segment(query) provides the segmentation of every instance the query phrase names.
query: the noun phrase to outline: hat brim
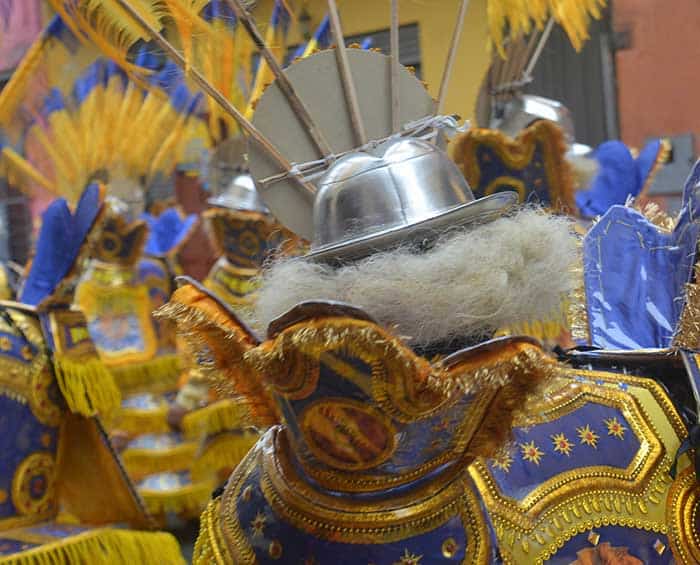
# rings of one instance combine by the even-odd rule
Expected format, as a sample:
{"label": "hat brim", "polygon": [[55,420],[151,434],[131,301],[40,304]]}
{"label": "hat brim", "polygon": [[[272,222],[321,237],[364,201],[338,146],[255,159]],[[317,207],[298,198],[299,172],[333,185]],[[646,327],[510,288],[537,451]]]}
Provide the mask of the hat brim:
{"label": "hat brim", "polygon": [[358,260],[377,252],[385,251],[397,246],[407,239],[422,235],[429,236],[431,232],[438,232],[450,227],[476,225],[490,222],[500,217],[514,206],[518,201],[518,196],[516,192],[508,191],[502,191],[450,209],[434,217],[408,225],[391,228],[357,238],[346,240],[342,242],[313,249],[304,257],[319,262],[331,263]]}

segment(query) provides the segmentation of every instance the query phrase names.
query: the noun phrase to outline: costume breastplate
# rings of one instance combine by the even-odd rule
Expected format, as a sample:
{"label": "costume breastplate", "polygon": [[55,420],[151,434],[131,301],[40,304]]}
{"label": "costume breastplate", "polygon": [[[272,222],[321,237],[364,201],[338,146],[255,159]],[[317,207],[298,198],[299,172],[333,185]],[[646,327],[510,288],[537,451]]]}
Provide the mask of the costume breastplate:
{"label": "costume breastplate", "polygon": [[[676,453],[687,433],[686,428],[663,389],[651,380],[606,372],[563,369],[560,376],[530,404],[516,423],[513,442],[496,457],[475,462],[469,469],[495,525],[502,554],[506,563],[597,563],[614,554],[621,564],[693,563],[689,547],[684,548],[682,532],[691,527],[682,514],[689,509],[684,501],[693,491],[687,486],[674,485],[669,473]],[[683,459],[680,467],[688,467],[688,459]]]}

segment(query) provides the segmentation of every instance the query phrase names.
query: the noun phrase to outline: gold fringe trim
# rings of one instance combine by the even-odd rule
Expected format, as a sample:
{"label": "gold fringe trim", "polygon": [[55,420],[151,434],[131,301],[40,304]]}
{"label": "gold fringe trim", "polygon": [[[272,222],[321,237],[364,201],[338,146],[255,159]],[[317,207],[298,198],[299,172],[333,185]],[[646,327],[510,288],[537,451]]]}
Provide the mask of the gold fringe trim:
{"label": "gold fringe trim", "polygon": [[[56,565],[70,563],[88,563],[92,565],[130,565],[152,563],[185,564],[178,542],[171,534],[162,532],[144,532],[115,529],[99,529],[72,536],[60,541],[48,543],[32,549],[0,559],[1,565]],[[7,531],[5,535],[12,536]]]}
{"label": "gold fringe trim", "polygon": [[70,411],[88,417],[98,414],[104,417],[109,417],[121,404],[121,395],[113,377],[101,361],[97,359],[93,359],[77,361],[57,353],[54,358],[54,366],[57,382]]}
{"label": "gold fringe trim", "polygon": [[217,401],[205,407],[188,413],[183,419],[182,427],[186,438],[199,438],[216,434],[224,431],[239,430],[251,425],[248,411],[241,402],[229,399]]}
{"label": "gold fringe trim", "polygon": [[685,303],[677,325],[676,332],[671,345],[678,348],[694,350],[700,348],[700,285],[697,281],[700,276],[700,263],[695,265],[693,282],[686,283]]}
{"label": "gold fringe trim", "polygon": [[118,367],[114,367],[110,369],[120,390],[125,394],[133,394],[141,392],[163,393],[177,390],[178,383],[180,376],[180,358],[176,355],[163,355],[143,363],[136,363]]}
{"label": "gold fringe trim", "polygon": [[215,487],[215,481],[202,481],[168,491],[162,491],[139,489],[140,494],[150,514],[157,517],[172,513],[184,518],[197,517],[206,506]]}
{"label": "gold fringe trim", "polygon": [[635,202],[634,208],[644,215],[644,216],[662,232],[671,233],[675,227],[676,223],[675,219],[662,210],[658,204],[654,202],[648,202],[643,207]]}
{"label": "gold fringe trim", "polygon": [[191,475],[195,482],[216,476],[221,471],[232,471],[247,454],[261,436],[257,432],[250,431],[234,433],[227,433],[221,434],[209,442],[205,446],[202,453],[196,460],[192,468]]}
{"label": "gold fringe trim", "polygon": [[582,252],[583,242],[579,241],[578,246],[579,250],[578,255],[578,259],[573,267],[573,274],[576,281],[576,286],[572,292],[568,303],[567,320],[572,339],[577,342],[590,345],[591,341],[587,305],[587,300],[583,267],[583,261]]}
{"label": "gold fringe trim", "polygon": [[502,336],[513,335],[530,336],[542,341],[553,341],[560,337],[563,331],[567,330],[567,325],[569,306],[568,301],[564,301],[558,311],[554,312],[545,320],[539,320],[515,324],[496,333],[496,337]]}
{"label": "gold fringe trim", "polygon": [[122,408],[119,412],[114,424],[110,427],[114,430],[119,430],[125,432],[130,435],[135,435],[149,433],[166,433],[172,430],[167,420],[168,406],[161,407],[148,410],[144,409]]}
{"label": "gold fringe trim", "polygon": [[275,404],[260,377],[245,359],[245,352],[257,346],[255,338],[248,333],[228,311],[203,291],[190,285],[185,285],[174,292],[169,303],[161,307],[156,313],[157,317],[173,320],[176,324],[178,335],[185,339],[193,350],[209,351],[212,359],[199,362],[199,368],[221,397],[236,397],[242,411],[247,411],[250,421],[261,427],[277,424],[280,420]]}
{"label": "gold fringe trim", "polygon": [[199,445],[195,442],[188,442],[169,448],[157,449],[135,448],[131,449],[127,448],[122,454],[123,463],[129,475],[138,479],[147,475],[166,472],[176,472],[190,469],[198,451]]}

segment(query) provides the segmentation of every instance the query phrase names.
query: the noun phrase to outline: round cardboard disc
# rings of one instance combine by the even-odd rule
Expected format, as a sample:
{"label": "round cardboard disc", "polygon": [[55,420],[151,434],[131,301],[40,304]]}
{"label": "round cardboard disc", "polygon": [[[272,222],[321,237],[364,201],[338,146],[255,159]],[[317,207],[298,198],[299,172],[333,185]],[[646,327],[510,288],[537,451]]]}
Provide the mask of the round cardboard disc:
{"label": "round cardboard disc", "polygon": [[[284,71],[317,126],[335,154],[357,147],[345,98],[334,48],[297,61]],[[358,49],[348,49],[347,53],[358,96],[360,111],[368,139],[377,140],[391,135],[391,107],[390,58],[380,53]],[[321,157],[302,123],[296,116],[276,83],[272,83],[259,100],[252,122],[293,165],[316,160]],[[310,240],[313,235],[313,197],[294,180],[286,179],[264,185],[258,182],[258,191],[268,207],[280,222],[300,236]],[[435,103],[422,83],[406,67],[401,67],[399,84],[400,94],[400,123],[404,124],[435,114]],[[249,140],[248,156],[250,171],[256,181],[281,173],[280,167],[253,141]]]}

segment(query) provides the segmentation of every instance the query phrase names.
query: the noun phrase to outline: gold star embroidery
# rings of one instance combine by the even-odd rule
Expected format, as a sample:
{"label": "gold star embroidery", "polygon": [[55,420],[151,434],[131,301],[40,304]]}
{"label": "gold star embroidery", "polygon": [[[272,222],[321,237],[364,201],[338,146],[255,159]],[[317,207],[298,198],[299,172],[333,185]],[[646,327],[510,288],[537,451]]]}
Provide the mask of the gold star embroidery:
{"label": "gold star embroidery", "polygon": [[553,443],[555,451],[563,454],[569,456],[574,445],[571,441],[569,441],[563,433],[559,433],[551,436]]}
{"label": "gold star embroidery", "polygon": [[12,344],[9,338],[4,336],[0,338],[0,350],[5,351],[10,351],[12,348]]}
{"label": "gold star embroidery", "polygon": [[605,425],[606,425],[608,430],[608,434],[622,440],[624,439],[624,434],[627,428],[618,421],[616,417],[604,420]]}
{"label": "gold star embroidery", "polygon": [[259,511],[258,512],[251,523],[251,528],[253,532],[253,537],[263,536],[264,528],[266,524],[266,519],[264,514]]}
{"label": "gold star embroidery", "polygon": [[400,559],[392,565],[420,565],[420,561],[423,556],[421,555],[416,555],[412,553],[410,553],[406,548],[404,554]]}
{"label": "gold star embroidery", "polygon": [[501,470],[508,474],[511,465],[513,462],[513,457],[507,452],[498,453],[493,459],[492,462],[493,467]]}
{"label": "gold star embroidery", "polygon": [[526,444],[519,444],[522,451],[522,456],[525,461],[529,461],[535,463],[533,464],[539,465],[541,459],[544,454],[535,444],[534,440]]}
{"label": "gold star embroidery", "polygon": [[600,437],[592,430],[588,424],[584,427],[577,428],[578,435],[580,440],[582,444],[588,445],[594,448],[597,448],[597,443]]}

